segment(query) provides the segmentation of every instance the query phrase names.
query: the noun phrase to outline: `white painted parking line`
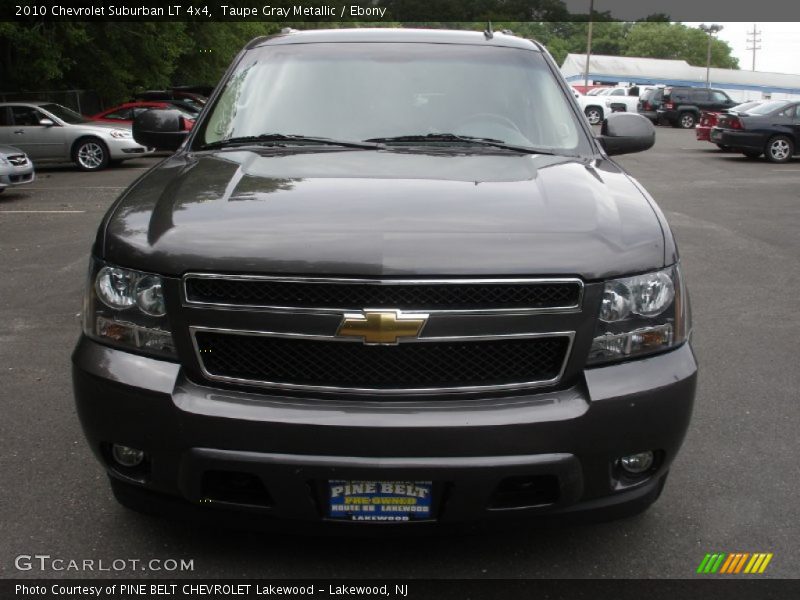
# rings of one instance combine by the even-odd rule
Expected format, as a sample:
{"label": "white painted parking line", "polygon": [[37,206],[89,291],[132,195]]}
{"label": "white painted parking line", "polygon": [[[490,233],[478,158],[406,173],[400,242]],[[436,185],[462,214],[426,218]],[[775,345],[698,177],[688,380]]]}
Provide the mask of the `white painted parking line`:
{"label": "white painted parking line", "polygon": [[787,173],[800,173],[800,169],[771,169],[772,172]]}
{"label": "white painted parking line", "polygon": [[69,214],[84,213],[87,211],[79,210],[0,210],[0,214]]}

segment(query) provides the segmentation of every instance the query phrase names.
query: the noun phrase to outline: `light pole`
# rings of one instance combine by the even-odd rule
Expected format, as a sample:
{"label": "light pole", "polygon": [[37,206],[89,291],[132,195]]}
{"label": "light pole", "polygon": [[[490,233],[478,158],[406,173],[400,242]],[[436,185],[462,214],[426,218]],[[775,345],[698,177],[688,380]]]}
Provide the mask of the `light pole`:
{"label": "light pole", "polygon": [[588,81],[590,65],[590,60],[592,40],[593,16],[593,8],[594,0],[590,0],[589,15],[589,21],[587,39],[587,45],[585,69],[585,89],[584,93],[588,92]]}
{"label": "light pole", "polygon": [[711,52],[711,48],[713,36],[718,33],[723,29],[723,26],[716,24],[709,25],[701,24],[698,28],[708,34],[707,57],[706,87],[710,89],[710,74]]}

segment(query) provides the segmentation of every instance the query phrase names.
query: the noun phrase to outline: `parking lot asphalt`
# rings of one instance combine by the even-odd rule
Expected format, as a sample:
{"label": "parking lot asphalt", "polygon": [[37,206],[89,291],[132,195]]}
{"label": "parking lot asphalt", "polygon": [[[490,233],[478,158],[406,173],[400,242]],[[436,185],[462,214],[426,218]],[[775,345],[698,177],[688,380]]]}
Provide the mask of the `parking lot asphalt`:
{"label": "parking lot asphalt", "polygon": [[[72,400],[68,359],[80,330],[79,318],[89,250],[102,215],[121,190],[157,160],[135,159],[116,169],[87,174],[66,167],[39,169],[36,184],[0,195],[0,524],[0,577],[71,577],[144,576],[301,578],[312,577],[461,577],[465,578],[540,577],[692,577],[706,552],[771,552],[775,554],[765,576],[796,577],[800,546],[800,521],[797,510],[800,493],[800,318],[800,159],[782,166],[720,152],[711,143],[695,141],[694,132],[659,127],[655,149],[618,159],[648,189],[665,212],[678,240],[694,306],[694,346],[701,368],[694,418],[661,500],[643,515],[610,523],[541,530],[521,528],[512,532],[364,542],[356,539],[313,538],[213,530],[136,514],[115,504],[103,473],[84,442]],[[18,571],[14,565],[15,556],[36,554],[69,560],[192,559],[192,572]]]}

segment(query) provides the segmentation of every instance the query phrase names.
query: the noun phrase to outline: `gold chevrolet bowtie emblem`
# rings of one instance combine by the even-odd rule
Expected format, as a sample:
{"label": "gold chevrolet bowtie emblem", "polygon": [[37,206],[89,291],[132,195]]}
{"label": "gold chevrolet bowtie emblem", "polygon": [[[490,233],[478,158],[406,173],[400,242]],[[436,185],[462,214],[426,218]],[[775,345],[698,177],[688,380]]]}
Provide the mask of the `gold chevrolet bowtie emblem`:
{"label": "gold chevrolet bowtie emblem", "polygon": [[377,344],[396,345],[400,338],[412,337],[418,337],[428,318],[428,314],[404,314],[398,310],[368,310],[361,313],[346,313],[337,331],[337,336],[356,337],[361,337],[365,344]]}

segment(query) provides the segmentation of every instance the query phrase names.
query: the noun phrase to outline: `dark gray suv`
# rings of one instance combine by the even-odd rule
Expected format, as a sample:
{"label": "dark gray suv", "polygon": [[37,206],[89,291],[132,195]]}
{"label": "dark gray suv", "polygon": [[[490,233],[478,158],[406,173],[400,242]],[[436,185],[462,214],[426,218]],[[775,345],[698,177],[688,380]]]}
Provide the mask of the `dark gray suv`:
{"label": "dark gray suv", "polygon": [[368,29],[296,32],[255,40],[236,58],[191,133],[173,111],[148,111],[133,126],[139,143],[178,151],[138,179],[106,213],[93,248],[80,340],[73,356],[73,381],[79,415],[89,444],[107,470],[116,498],[139,510],[194,509],[203,515],[244,514],[248,524],[283,522],[342,528],[394,525],[422,529],[438,524],[563,515],[586,511],[609,518],[643,510],[659,496],[690,421],[697,369],[691,346],[689,304],[675,242],[662,213],[645,190],[608,156],[647,149],[655,142],[653,125],[637,114],[610,114],[596,138],[549,54],[535,42],[492,32]]}

